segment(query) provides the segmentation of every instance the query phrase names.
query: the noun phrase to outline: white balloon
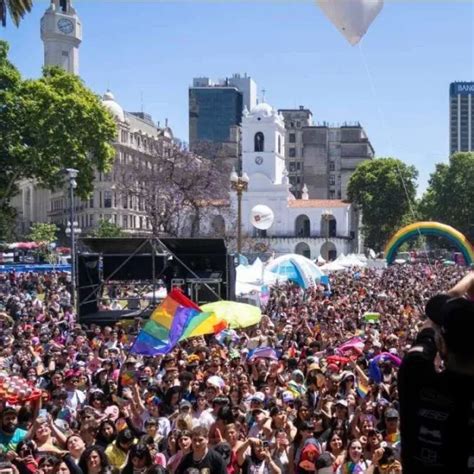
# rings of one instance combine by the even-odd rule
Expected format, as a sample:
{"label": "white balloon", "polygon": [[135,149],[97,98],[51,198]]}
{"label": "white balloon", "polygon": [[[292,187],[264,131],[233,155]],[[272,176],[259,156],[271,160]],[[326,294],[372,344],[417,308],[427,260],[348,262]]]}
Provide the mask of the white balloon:
{"label": "white balloon", "polygon": [[353,45],[357,44],[365,34],[373,21],[383,8],[383,0],[316,0],[317,3],[329,19],[350,43]]}
{"label": "white balloon", "polygon": [[251,222],[254,227],[261,230],[265,230],[269,229],[272,225],[274,220],[274,214],[271,208],[265,205],[257,205],[252,208],[251,213]]}

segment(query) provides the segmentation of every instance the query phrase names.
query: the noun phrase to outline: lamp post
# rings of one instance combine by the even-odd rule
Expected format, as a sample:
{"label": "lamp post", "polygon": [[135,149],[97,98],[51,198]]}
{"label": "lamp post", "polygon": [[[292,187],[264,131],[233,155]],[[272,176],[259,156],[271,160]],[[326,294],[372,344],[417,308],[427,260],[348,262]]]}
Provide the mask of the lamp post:
{"label": "lamp post", "polygon": [[231,189],[237,193],[238,212],[237,217],[237,252],[240,256],[241,252],[242,242],[241,243],[242,237],[241,229],[242,223],[242,198],[243,192],[247,191],[249,182],[249,176],[244,172],[240,177],[237,173],[234,168],[230,176]]}
{"label": "lamp post", "polygon": [[326,254],[326,255],[322,257],[327,261],[329,260],[329,249],[328,245],[329,239],[329,223],[332,217],[332,211],[327,209],[323,211],[322,216],[323,219],[325,223],[325,230],[326,230],[325,234]]}
{"label": "lamp post", "polygon": [[65,232],[70,235],[71,255],[71,304],[75,311],[76,309],[76,266],[75,235],[81,232],[75,219],[74,196],[74,191],[77,186],[76,178],[78,174],[78,170],[71,168],[64,169],[66,175],[67,175],[69,187],[69,198],[70,202],[69,211],[69,222]]}

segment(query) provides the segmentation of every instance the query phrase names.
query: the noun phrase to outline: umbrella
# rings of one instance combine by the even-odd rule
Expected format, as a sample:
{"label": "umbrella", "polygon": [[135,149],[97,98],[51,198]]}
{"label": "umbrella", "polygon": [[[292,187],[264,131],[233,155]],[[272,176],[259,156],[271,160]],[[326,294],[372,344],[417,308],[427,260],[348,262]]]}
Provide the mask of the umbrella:
{"label": "umbrella", "polygon": [[287,255],[281,256],[271,261],[266,268],[269,271],[293,281],[303,288],[307,288],[313,286],[319,282],[323,273],[317,265],[309,259],[301,255],[295,254],[289,254]]}
{"label": "umbrella", "polygon": [[262,316],[260,308],[252,305],[230,301],[226,301],[225,300],[211,303],[201,306],[201,311],[206,312],[214,312],[217,318],[225,320],[231,328],[243,328],[254,325],[260,322]]}
{"label": "umbrella", "polygon": [[248,360],[250,361],[254,360],[258,358],[266,358],[274,360],[278,360],[278,357],[276,352],[273,348],[269,347],[258,347],[250,352],[248,355]]}

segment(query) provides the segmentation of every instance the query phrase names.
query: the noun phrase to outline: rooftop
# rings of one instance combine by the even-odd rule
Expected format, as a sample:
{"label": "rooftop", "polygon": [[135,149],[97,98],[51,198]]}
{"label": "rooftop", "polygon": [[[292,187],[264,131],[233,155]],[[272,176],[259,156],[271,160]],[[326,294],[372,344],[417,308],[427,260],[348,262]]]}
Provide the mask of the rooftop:
{"label": "rooftop", "polygon": [[340,200],[318,199],[311,199],[305,200],[301,199],[292,200],[288,201],[288,206],[291,208],[325,208],[329,209],[334,208],[341,208],[350,207],[351,203]]}

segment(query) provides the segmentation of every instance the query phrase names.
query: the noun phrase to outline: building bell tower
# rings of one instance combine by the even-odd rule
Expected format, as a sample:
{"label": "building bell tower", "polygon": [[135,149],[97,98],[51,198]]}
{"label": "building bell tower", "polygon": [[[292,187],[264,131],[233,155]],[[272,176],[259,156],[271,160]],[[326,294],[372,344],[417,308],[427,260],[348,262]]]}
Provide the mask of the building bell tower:
{"label": "building bell tower", "polygon": [[41,20],[41,38],[44,44],[44,66],[52,65],[59,66],[71,73],[79,75],[79,47],[82,40],[82,26],[74,8],[72,6],[72,0],[51,0],[51,4],[44,14]]}

